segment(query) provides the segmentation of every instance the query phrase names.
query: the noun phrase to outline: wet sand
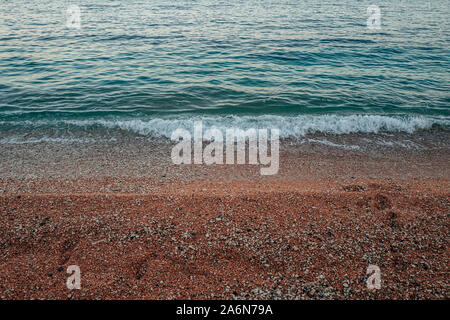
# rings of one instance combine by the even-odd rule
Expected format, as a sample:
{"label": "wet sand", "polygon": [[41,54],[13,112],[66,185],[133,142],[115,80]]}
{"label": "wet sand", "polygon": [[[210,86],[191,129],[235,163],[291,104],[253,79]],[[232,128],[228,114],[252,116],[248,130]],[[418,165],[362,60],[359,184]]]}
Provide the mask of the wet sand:
{"label": "wet sand", "polygon": [[[351,150],[312,143],[295,145],[285,142],[281,149],[279,175],[260,177],[258,166],[242,165],[227,166],[171,165],[170,147],[142,140],[87,144],[60,144],[44,143],[17,145],[0,145],[0,299],[7,299],[248,299],[449,299],[449,247],[450,182],[448,167],[450,156],[447,148],[372,148],[368,150]],[[68,290],[65,284],[68,265],[79,265],[81,270],[81,290]],[[381,290],[367,290],[366,271],[370,264],[381,267]]]}

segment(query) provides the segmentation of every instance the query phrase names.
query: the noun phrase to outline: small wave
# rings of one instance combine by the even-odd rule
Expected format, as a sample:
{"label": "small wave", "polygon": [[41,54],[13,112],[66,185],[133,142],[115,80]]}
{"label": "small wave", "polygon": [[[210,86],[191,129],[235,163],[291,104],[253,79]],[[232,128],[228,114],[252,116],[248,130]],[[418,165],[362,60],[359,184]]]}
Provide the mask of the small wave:
{"label": "small wave", "polygon": [[364,133],[399,132],[413,133],[419,130],[425,130],[437,125],[447,127],[450,123],[450,119],[444,118],[436,118],[421,116],[405,116],[401,117],[376,115],[310,115],[290,116],[264,115],[262,116],[200,116],[185,118],[175,118],[167,119],[159,118],[147,120],[91,120],[67,121],[68,124],[83,126],[99,125],[111,129],[119,129],[147,136],[163,136],[169,138],[174,130],[181,128],[192,131],[194,121],[202,121],[204,128],[213,127],[223,130],[230,128],[238,128],[242,130],[246,130],[251,128],[262,129],[276,128],[280,130],[280,138],[295,138],[302,137],[308,134],[320,133],[335,134]]}
{"label": "small wave", "polygon": [[370,133],[396,132],[411,133],[421,130],[433,129],[439,127],[445,130],[449,127],[450,121],[448,117],[415,116],[399,115],[394,116],[378,115],[309,115],[287,116],[276,115],[244,116],[231,115],[223,116],[182,116],[166,118],[136,119],[111,118],[105,119],[65,120],[13,121],[0,121],[2,126],[26,129],[63,129],[76,128],[88,131],[94,131],[99,128],[107,129],[110,135],[116,130],[124,131],[148,137],[163,137],[170,138],[173,131],[179,128],[185,129],[192,132],[195,121],[202,121],[204,130],[213,127],[223,131],[230,127],[245,130],[253,128],[258,129],[270,129],[275,128],[279,129],[281,138],[298,138],[317,133],[333,134]]}
{"label": "small wave", "polygon": [[365,39],[347,38],[330,38],[328,39],[321,39],[320,42],[325,43],[355,43],[370,44],[377,43],[374,41],[369,39]]}

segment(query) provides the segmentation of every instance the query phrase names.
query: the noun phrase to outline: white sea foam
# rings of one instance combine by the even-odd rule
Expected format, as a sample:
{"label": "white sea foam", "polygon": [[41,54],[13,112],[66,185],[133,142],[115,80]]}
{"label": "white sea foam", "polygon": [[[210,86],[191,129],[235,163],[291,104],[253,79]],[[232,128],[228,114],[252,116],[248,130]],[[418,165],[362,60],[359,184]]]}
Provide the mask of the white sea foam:
{"label": "white sea foam", "polygon": [[[7,137],[0,139],[0,144],[24,144],[43,143],[41,142],[50,143],[66,144],[71,143],[90,143],[99,142],[99,139],[91,138],[79,138],[57,137],[47,137],[47,136],[36,138],[35,137],[29,138],[19,135],[15,135]],[[113,141],[116,139],[112,138],[110,139],[103,139],[103,141]]]}
{"label": "white sea foam", "polygon": [[[107,131],[112,139],[118,130],[132,133],[150,138],[171,137],[172,132],[179,128],[185,129],[192,132],[195,121],[202,121],[204,129],[214,127],[224,132],[228,128],[238,128],[244,131],[251,128],[260,129],[278,128],[280,132],[280,138],[301,138],[308,134],[320,133],[333,134],[368,133],[395,132],[413,133],[419,130],[429,129],[436,124],[448,128],[450,124],[450,117],[413,116],[399,115],[395,116],[377,115],[309,115],[287,116],[274,115],[246,116],[229,115],[227,116],[183,116],[168,118],[138,119],[101,119],[79,120],[57,120],[19,121],[15,122],[7,121],[0,121],[0,125],[12,126],[26,130],[36,130],[43,129],[48,130],[57,129],[63,136],[56,138],[43,137],[38,139],[34,138],[29,139],[9,137],[2,139],[0,143],[58,142],[62,143],[75,142],[72,137],[68,138],[63,135],[65,131],[79,129],[89,131],[99,128]],[[84,138],[77,139],[81,142]]]}
{"label": "white sea foam", "polygon": [[111,129],[120,129],[146,136],[161,137],[170,137],[172,132],[178,128],[182,128],[192,131],[194,121],[202,121],[205,127],[215,127],[223,131],[229,128],[238,128],[244,130],[252,128],[279,128],[281,138],[294,137],[302,137],[307,134],[316,133],[338,134],[361,133],[400,132],[413,133],[418,130],[429,129],[435,124],[446,126],[450,125],[450,119],[442,117],[410,116],[357,115],[307,115],[293,116],[263,115],[261,116],[200,116],[185,118],[158,118],[147,120],[94,120],[64,121],[68,124],[83,126],[99,125]]}
{"label": "white sea foam", "polygon": [[340,144],[334,143],[325,139],[324,140],[312,139],[308,139],[308,142],[321,144],[326,145],[331,147],[340,148],[347,150],[359,150],[361,147],[357,145],[350,145]]}

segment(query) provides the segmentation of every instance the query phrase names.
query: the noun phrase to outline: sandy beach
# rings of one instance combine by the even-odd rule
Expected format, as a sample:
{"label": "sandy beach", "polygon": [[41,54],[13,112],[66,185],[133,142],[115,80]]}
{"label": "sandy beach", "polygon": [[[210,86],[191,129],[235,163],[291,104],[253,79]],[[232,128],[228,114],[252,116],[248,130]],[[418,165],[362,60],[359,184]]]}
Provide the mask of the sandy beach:
{"label": "sandy beach", "polygon": [[[372,146],[362,151],[333,147],[318,143],[292,144],[285,140],[280,151],[280,170],[278,176],[259,176],[259,167],[247,165],[173,165],[170,161],[170,146],[144,140],[135,140],[86,144],[58,144],[46,143],[1,145],[0,200],[0,298],[8,299],[449,299],[449,250],[448,245],[450,202],[449,164],[450,156],[447,148],[383,148]],[[382,283],[380,290],[368,290],[366,286],[366,269],[370,264],[380,266]],[[78,265],[81,270],[81,290],[68,290],[65,284],[68,265]]]}

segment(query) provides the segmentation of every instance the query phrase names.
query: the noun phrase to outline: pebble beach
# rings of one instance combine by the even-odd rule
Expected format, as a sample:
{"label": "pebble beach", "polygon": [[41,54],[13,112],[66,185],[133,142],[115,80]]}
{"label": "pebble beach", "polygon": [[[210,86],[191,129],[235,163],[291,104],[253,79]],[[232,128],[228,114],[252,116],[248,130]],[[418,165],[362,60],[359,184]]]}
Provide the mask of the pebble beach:
{"label": "pebble beach", "polygon": [[[171,165],[168,148],[147,142],[84,145],[70,144],[1,145],[2,169],[0,179],[0,299],[449,299],[449,252],[448,243],[450,206],[448,169],[449,155],[445,150],[389,152],[363,153],[314,144],[282,147],[280,157],[280,173],[275,176],[259,176],[259,169],[249,165],[221,166]],[[68,290],[66,285],[68,265],[79,265],[81,272],[81,290]],[[381,269],[381,290],[368,290],[366,268],[375,264]]]}
{"label": "pebble beach", "polygon": [[[448,300],[450,296],[450,49],[449,0],[368,1],[178,0],[79,1],[15,0],[0,3],[0,300],[142,300],[263,300],[259,306],[265,308],[274,300]],[[178,301],[176,315],[207,315],[211,308],[198,308]],[[244,303],[226,314],[247,315]]]}

